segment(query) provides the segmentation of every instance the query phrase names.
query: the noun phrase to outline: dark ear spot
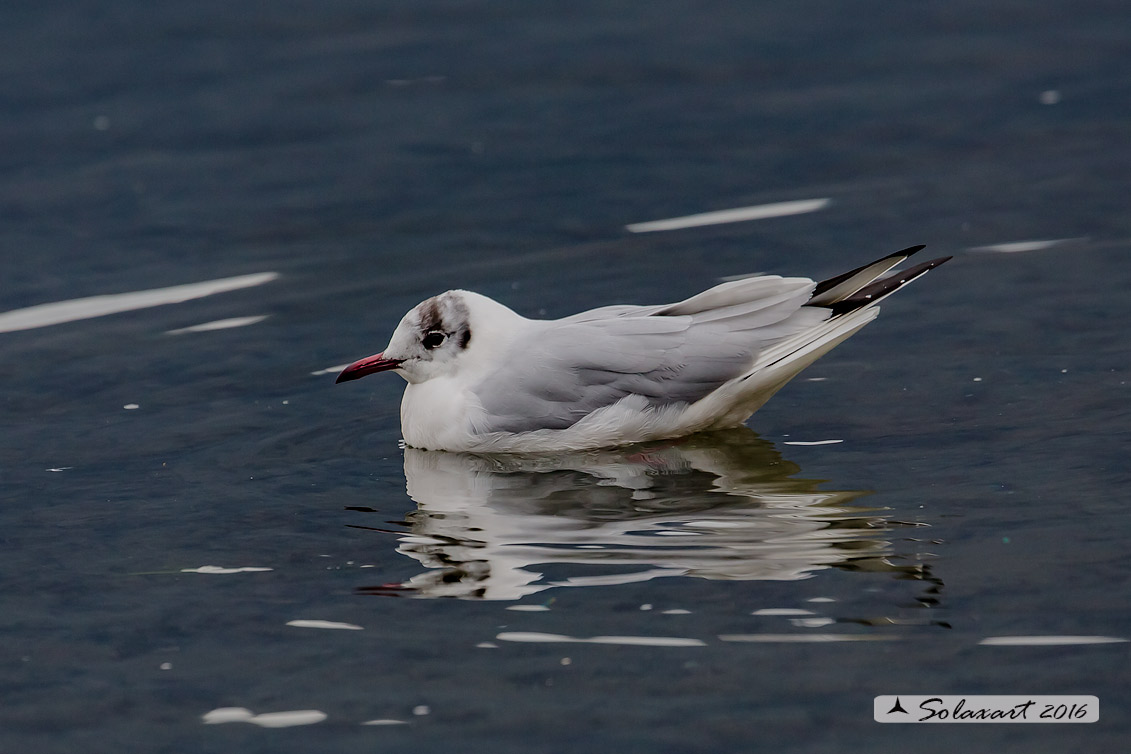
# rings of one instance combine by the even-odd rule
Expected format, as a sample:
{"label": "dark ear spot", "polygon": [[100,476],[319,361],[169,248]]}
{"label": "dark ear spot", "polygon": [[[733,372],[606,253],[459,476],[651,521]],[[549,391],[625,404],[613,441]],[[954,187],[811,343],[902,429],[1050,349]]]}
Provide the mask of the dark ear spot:
{"label": "dark ear spot", "polygon": [[471,337],[470,327],[462,331],[459,337],[459,347],[462,349],[466,349],[470,341]]}

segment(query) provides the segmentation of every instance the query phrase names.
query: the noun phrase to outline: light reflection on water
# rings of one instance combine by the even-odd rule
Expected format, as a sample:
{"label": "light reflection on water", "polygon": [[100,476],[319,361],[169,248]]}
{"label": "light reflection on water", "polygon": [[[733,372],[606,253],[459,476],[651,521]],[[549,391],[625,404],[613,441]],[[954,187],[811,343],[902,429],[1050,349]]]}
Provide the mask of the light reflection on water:
{"label": "light reflection on water", "polygon": [[[39,328],[158,306],[180,303],[217,294],[261,285],[275,280],[280,276],[275,271],[252,274],[161,288],[114,294],[99,295],[48,303],[0,313],[0,333]],[[214,322],[183,329],[171,333],[217,329],[254,324],[263,318],[257,317]]]}
{"label": "light reflection on water", "polygon": [[722,580],[800,580],[831,567],[890,572],[895,576],[917,578],[922,566],[903,566],[890,563],[892,524],[881,510],[861,504],[865,491],[825,490],[821,481],[797,477],[800,467],[783,459],[775,447],[745,427],[661,444],[549,456],[484,456],[405,449],[406,491],[419,508],[405,516],[409,531],[400,536],[397,552],[419,561],[426,570],[400,585],[363,588],[366,593],[409,593],[421,597],[453,597],[512,600],[555,587],[607,586],[675,576]]}

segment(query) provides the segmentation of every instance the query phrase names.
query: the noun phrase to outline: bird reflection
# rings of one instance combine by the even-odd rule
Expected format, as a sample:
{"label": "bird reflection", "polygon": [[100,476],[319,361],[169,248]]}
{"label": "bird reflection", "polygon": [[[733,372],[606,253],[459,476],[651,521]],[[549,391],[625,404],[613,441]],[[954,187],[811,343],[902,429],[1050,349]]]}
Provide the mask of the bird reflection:
{"label": "bird reflection", "polygon": [[878,510],[855,504],[867,492],[822,490],[820,481],[795,477],[801,468],[783,459],[774,446],[745,427],[662,443],[546,456],[491,456],[404,449],[407,492],[419,507],[404,517],[411,531],[401,535],[397,551],[419,561],[427,570],[400,585],[364,588],[367,593],[411,593],[417,596],[514,600],[549,588],[623,584],[673,576],[723,580],[799,580],[830,567],[889,572],[906,577],[909,567],[889,563],[891,524]]}

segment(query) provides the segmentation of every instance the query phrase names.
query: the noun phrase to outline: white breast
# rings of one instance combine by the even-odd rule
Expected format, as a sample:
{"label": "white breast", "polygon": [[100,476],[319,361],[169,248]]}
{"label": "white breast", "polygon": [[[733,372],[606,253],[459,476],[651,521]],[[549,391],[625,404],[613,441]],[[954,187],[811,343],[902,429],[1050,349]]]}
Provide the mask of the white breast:
{"label": "white breast", "polygon": [[452,377],[443,377],[407,386],[401,404],[401,423],[403,438],[408,445],[416,448],[436,450],[468,450],[475,444],[471,429],[470,413],[478,408],[462,382]]}

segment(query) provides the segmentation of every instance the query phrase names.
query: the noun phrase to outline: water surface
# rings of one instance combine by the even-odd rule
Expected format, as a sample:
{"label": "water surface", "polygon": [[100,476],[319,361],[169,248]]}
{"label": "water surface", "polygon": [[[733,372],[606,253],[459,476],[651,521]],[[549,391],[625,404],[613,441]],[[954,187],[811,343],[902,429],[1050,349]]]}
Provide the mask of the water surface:
{"label": "water surface", "polygon": [[[97,3],[71,1],[4,9],[0,189],[4,267],[0,298],[0,478],[3,566],[0,751],[635,751],[1116,750],[1127,740],[1128,585],[1128,267],[1131,86],[1124,3],[772,4],[464,3]],[[813,366],[736,432],[623,450],[544,458],[481,458],[401,449],[396,376],[333,386],[333,367],[378,350],[408,307],[451,286],[481,291],[530,316],[561,316],[604,304],[677,301],[726,277],[760,271],[827,277],[914,242],[957,258],[892,299],[876,322]],[[871,720],[872,697],[891,693],[1092,694],[1101,698],[1101,722],[1081,726],[880,726]],[[728,223],[686,219],[731,210]]]}

